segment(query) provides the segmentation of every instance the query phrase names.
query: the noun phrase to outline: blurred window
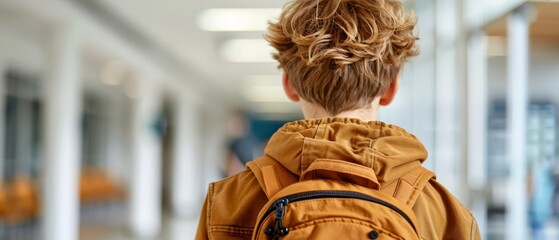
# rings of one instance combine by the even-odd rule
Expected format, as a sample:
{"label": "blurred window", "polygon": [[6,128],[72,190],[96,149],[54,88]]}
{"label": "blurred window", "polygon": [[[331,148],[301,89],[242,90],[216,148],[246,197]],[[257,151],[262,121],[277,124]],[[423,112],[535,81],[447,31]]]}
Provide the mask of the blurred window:
{"label": "blurred window", "polygon": [[39,161],[39,155],[41,143],[41,126],[40,121],[41,117],[42,105],[39,99],[39,87],[37,79],[24,73],[19,72],[15,70],[8,70],[5,76],[6,90],[4,111],[5,111],[4,121],[5,127],[4,144],[5,146],[4,179],[8,181],[19,175],[27,177],[36,177]]}

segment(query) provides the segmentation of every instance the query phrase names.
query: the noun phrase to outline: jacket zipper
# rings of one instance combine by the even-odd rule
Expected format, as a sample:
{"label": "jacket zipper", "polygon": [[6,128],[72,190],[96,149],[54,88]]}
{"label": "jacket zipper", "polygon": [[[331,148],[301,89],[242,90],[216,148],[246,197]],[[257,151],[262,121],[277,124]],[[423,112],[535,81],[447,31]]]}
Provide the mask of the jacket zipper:
{"label": "jacket zipper", "polygon": [[385,201],[362,193],[346,191],[327,190],[323,191],[308,192],[291,195],[277,200],[265,213],[263,217],[260,220],[258,225],[257,234],[259,233],[262,223],[271,213],[275,212],[274,225],[265,229],[265,234],[275,240],[282,236],[289,234],[289,229],[283,226],[282,222],[285,212],[285,207],[290,203],[307,200],[322,198],[350,198],[363,200],[379,204],[389,208],[401,215],[416,232],[416,228],[408,215],[403,211],[397,207]]}

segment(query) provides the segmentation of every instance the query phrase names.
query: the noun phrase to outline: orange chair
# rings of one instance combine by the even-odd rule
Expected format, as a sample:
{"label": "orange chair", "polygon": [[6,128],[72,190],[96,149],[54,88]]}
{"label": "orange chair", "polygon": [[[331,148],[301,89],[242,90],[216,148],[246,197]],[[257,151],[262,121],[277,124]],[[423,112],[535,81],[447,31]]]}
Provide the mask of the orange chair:
{"label": "orange chair", "polygon": [[121,195],[121,191],[119,186],[111,179],[109,175],[102,171],[93,169],[87,169],[82,172],[80,179],[80,198],[82,202],[86,203],[91,202],[102,201],[106,201],[113,200],[117,198]]}
{"label": "orange chair", "polygon": [[21,176],[16,176],[7,189],[7,201],[5,219],[8,222],[20,222],[29,220],[38,216],[39,210],[38,192],[36,187],[34,183],[29,178]]}
{"label": "orange chair", "polygon": [[4,183],[0,183],[0,219],[5,219],[9,208],[8,204],[8,197],[7,190]]}
{"label": "orange chair", "polygon": [[83,171],[80,176],[79,185],[79,195],[81,202],[87,202],[91,201],[93,189],[92,190],[91,178],[89,172],[90,171]]}

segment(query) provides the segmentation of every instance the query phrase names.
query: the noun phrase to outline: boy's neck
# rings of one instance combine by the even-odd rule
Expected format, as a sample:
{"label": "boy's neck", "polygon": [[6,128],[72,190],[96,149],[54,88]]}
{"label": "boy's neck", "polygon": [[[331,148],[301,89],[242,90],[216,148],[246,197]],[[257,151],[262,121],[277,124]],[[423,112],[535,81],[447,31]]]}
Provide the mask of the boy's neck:
{"label": "boy's neck", "polygon": [[370,106],[363,108],[356,109],[342,112],[338,114],[334,115],[329,114],[321,107],[315,104],[310,103],[303,100],[301,100],[300,103],[303,114],[305,119],[311,119],[331,117],[348,118],[353,118],[358,119],[362,121],[368,122],[377,120],[378,107],[379,105],[378,100],[373,101]]}

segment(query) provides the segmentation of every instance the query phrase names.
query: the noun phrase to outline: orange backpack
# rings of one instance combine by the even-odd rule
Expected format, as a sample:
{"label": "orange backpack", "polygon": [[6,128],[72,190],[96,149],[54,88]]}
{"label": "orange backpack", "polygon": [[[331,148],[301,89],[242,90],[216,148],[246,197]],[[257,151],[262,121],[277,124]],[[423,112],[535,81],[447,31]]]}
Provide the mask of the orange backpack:
{"label": "orange backpack", "polygon": [[340,160],[322,159],[315,160],[299,178],[270,158],[260,158],[248,164],[270,201],[260,211],[252,236],[252,240],[265,239],[269,240],[314,239],[326,240],[359,239],[420,239],[416,217],[412,208],[418,196],[434,174],[423,167],[419,167],[396,181],[385,186],[380,186],[372,169],[361,165]]}

